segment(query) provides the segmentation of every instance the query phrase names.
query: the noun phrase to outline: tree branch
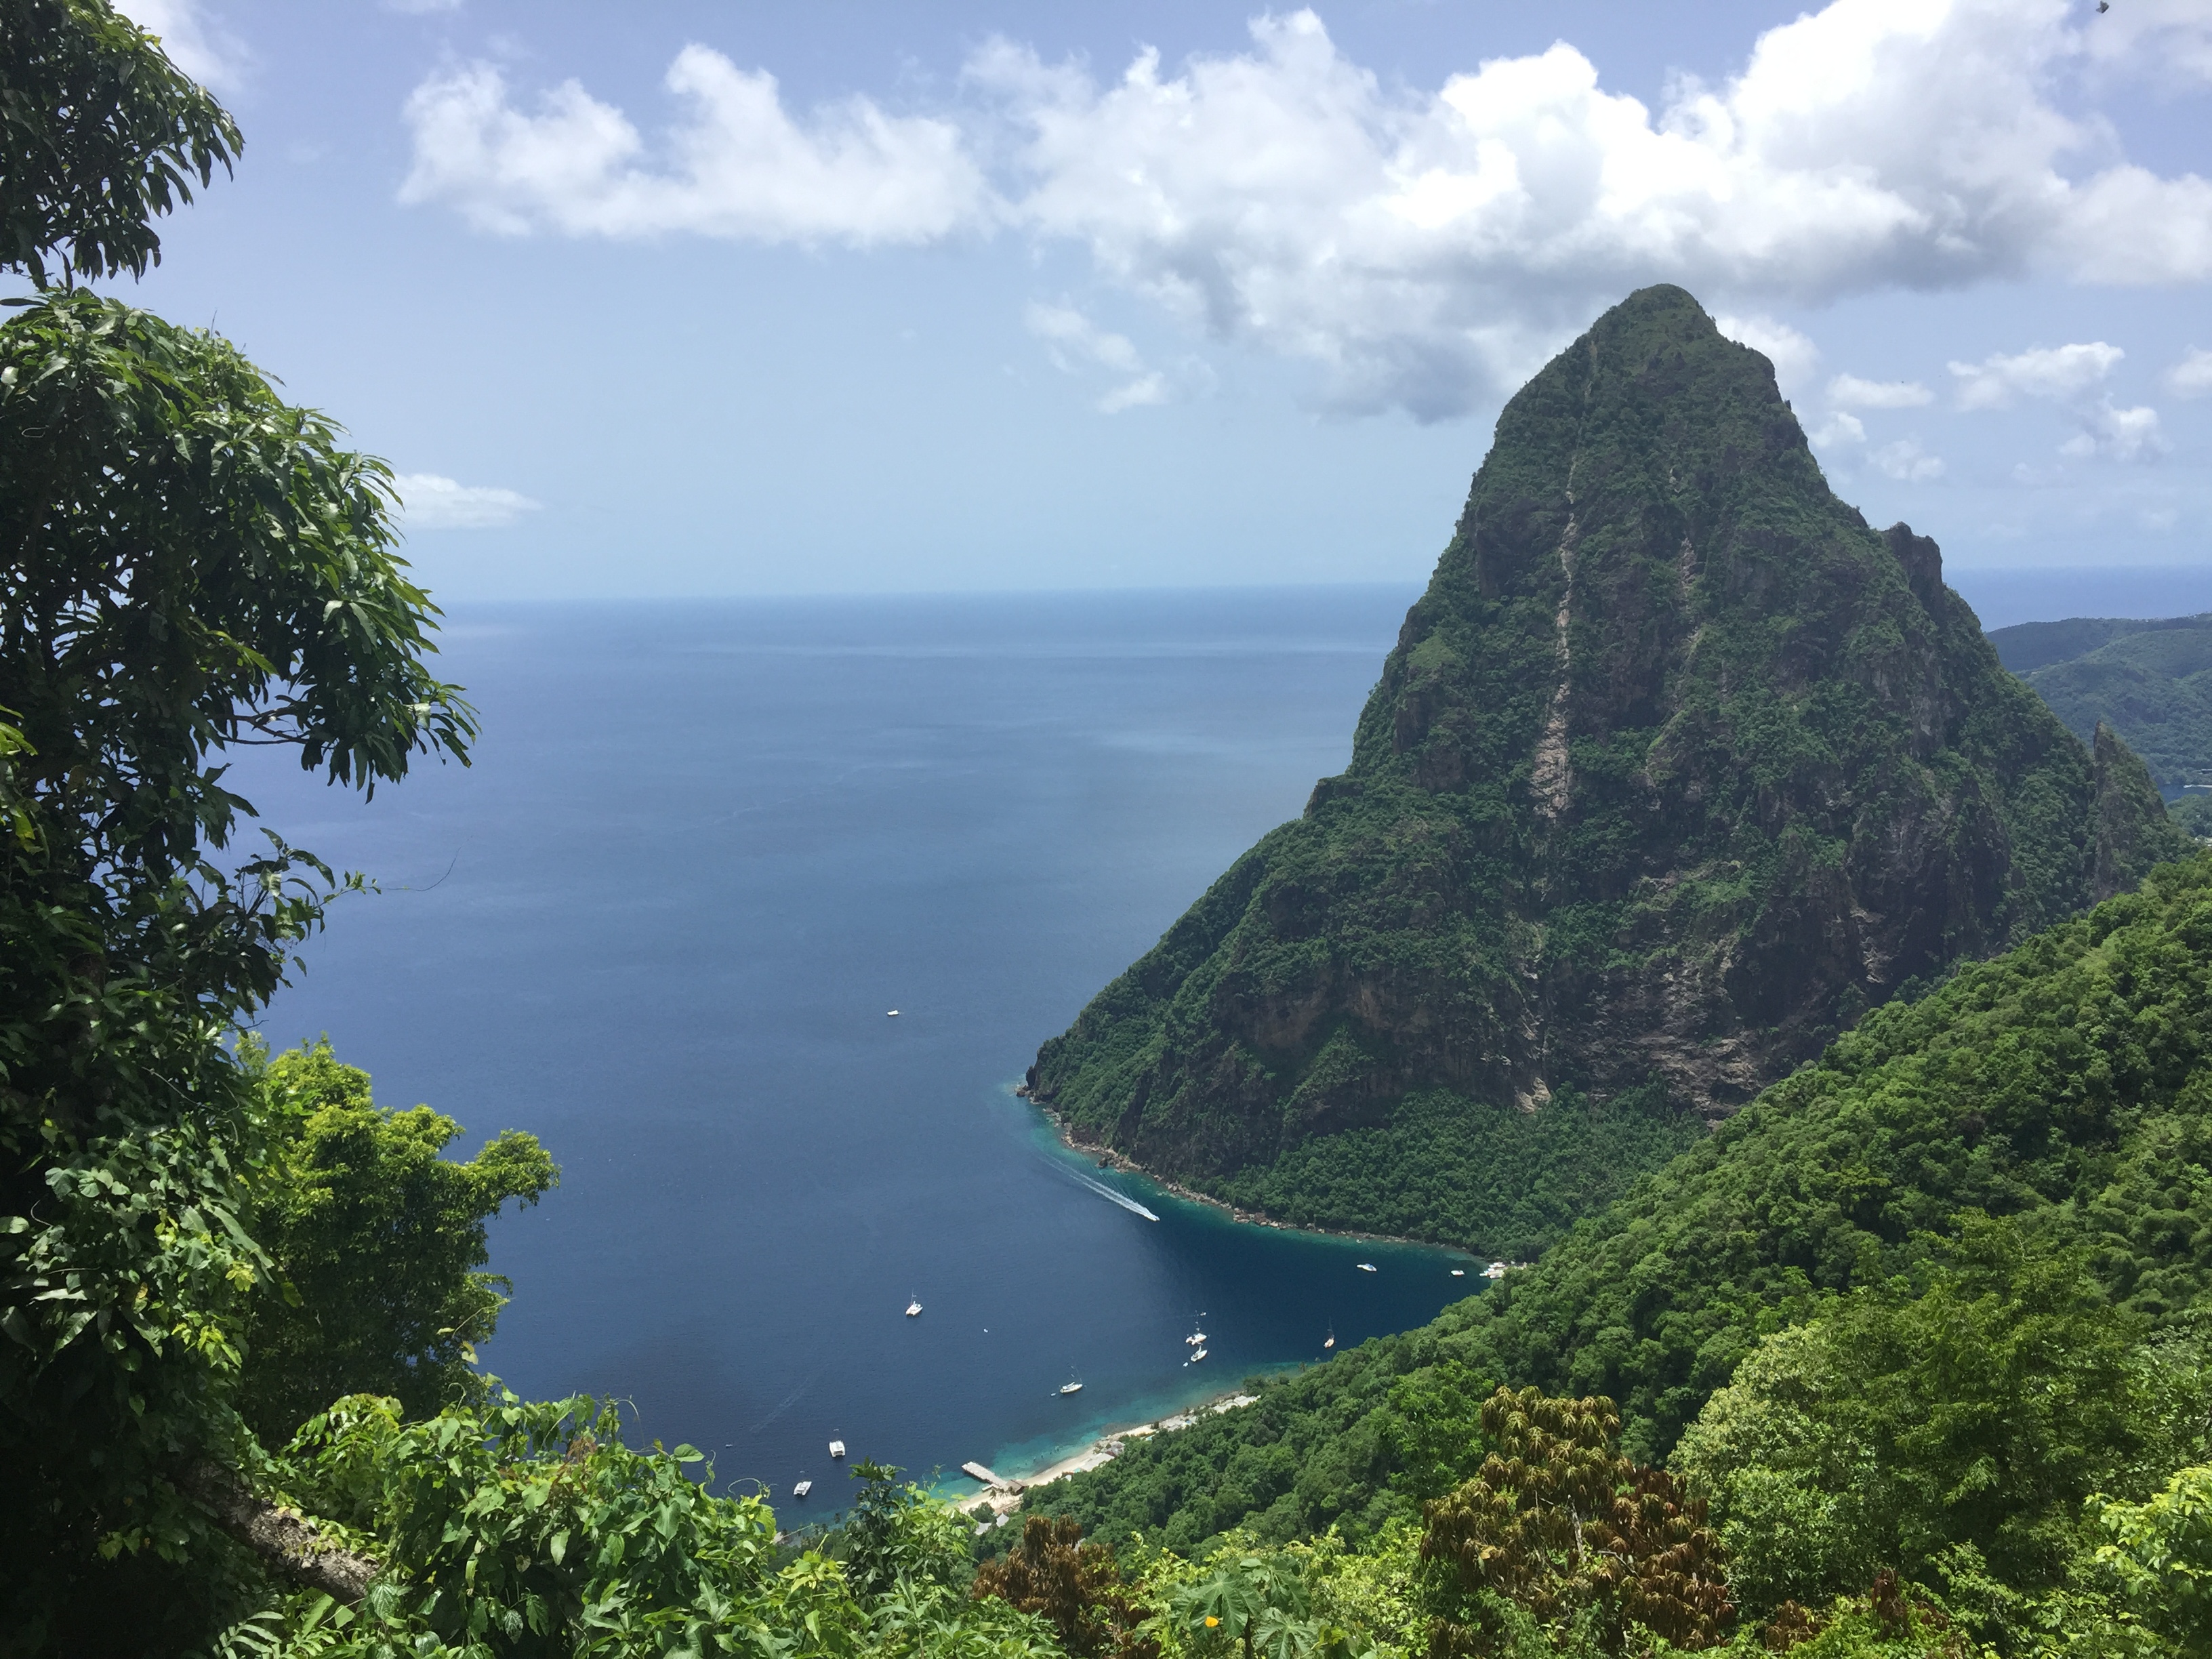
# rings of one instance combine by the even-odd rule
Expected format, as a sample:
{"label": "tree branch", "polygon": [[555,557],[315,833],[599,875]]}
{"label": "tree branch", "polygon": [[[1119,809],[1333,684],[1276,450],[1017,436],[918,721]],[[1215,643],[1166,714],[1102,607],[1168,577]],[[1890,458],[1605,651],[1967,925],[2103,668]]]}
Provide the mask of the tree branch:
{"label": "tree branch", "polygon": [[304,1584],[348,1605],[357,1603],[382,1567],[377,1561],[326,1542],[305,1516],[256,1496],[234,1471],[209,1461],[191,1466],[179,1485],[209,1510],[219,1527],[275,1567]]}

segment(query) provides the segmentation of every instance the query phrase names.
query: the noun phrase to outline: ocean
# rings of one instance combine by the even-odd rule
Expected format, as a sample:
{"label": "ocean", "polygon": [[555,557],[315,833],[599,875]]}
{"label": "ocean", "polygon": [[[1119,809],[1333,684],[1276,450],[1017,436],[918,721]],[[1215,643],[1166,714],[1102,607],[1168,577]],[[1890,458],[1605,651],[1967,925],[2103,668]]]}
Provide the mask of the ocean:
{"label": "ocean", "polygon": [[[1066,1152],[1014,1087],[1036,1052],[1268,827],[1297,814],[1315,779],[1345,765],[1355,716],[1415,590],[1382,586],[1261,592],[454,608],[442,633],[441,673],[467,685],[485,726],[472,768],[429,766],[366,805],[258,755],[237,775],[272,827],[383,890],[343,902],[262,1024],[277,1047],[325,1032],[389,1107],[426,1102],[464,1124],[460,1155],[507,1127],[538,1134],[563,1170],[543,1204],[493,1224],[493,1265],[514,1287],[483,1363],[526,1396],[594,1391],[629,1401],[636,1434],[711,1449],[721,1480],[823,1481],[814,1508],[837,1502],[828,1440],[923,1476],[975,1459],[1008,1474],[1324,1351],[1419,1323],[1483,1282],[1457,1255],[1246,1226]],[[1203,1328],[1208,1357],[1194,1365],[1184,1337]]]}
{"label": "ocean", "polygon": [[[975,1459],[1011,1474],[1266,1374],[1425,1320],[1482,1281],[1456,1254],[1247,1226],[1066,1152],[1013,1088],[1035,1053],[1265,830],[1299,812],[1314,781],[1346,764],[1355,719],[1416,587],[1381,586],[1296,589],[453,607],[441,672],[466,685],[485,722],[472,768],[431,765],[366,804],[258,753],[233,775],[274,829],[382,888],[343,902],[262,1024],[277,1047],[325,1033],[390,1107],[426,1102],[464,1124],[460,1155],[507,1127],[538,1134],[563,1170],[543,1204],[493,1224],[492,1266],[514,1285],[484,1364],[526,1396],[591,1391],[624,1400],[635,1436],[709,1449],[720,1482],[764,1484],[789,1517],[793,1482],[815,1479],[814,1511],[834,1510],[843,1491],[827,1442],[929,1479]],[[2069,614],[2169,614],[2212,608],[2212,572],[1955,573],[1988,625]],[[1193,1365],[1184,1337],[1202,1328],[1209,1357]]]}

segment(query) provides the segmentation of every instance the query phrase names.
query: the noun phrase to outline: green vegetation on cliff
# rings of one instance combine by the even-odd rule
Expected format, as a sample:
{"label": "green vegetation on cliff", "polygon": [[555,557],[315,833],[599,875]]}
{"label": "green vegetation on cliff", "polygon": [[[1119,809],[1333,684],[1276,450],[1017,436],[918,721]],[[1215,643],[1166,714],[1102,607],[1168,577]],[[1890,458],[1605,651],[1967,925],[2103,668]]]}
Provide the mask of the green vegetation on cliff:
{"label": "green vegetation on cliff", "polygon": [[1881,535],[1830,493],[1763,356],[1724,339],[1686,293],[1655,287],[1615,307],[1508,404],[1461,521],[1360,719],[1350,768],[1317,785],[1304,817],[1270,833],[1038,1056],[1029,1085],[1074,1132],[1179,1180],[1291,1220],[1401,1231],[1497,1251],[1528,1249],[1800,1063],[1872,1006],[2116,893],[2183,846],[2141,763],[2107,732],[2085,746],[2000,664],[1967,606],[1942,584],[1936,547],[1901,525]]}
{"label": "green vegetation on cliff", "polygon": [[[2035,1619],[2075,1618],[2068,1595],[2118,1594],[2097,1552],[2149,1516],[2185,1530],[2212,1435],[2204,1343],[2212,1302],[2212,854],[2157,869],[2139,890],[2043,932],[1993,961],[1964,965],[1929,996],[1884,1007],[1527,1268],[1419,1331],[1376,1341],[1260,1390],[1257,1404],[1126,1451],[1114,1464],[1038,1493],[1032,1504],[1109,1540],[1140,1532],[1188,1551],[1224,1528],[1281,1542],[1328,1527],[1369,1538],[1476,1472],[1486,1446],[1470,1418],[1494,1383],[1618,1401],[1623,1453],[1641,1465],[1671,1464],[1712,1507],[1740,1605],[1767,1610],[1862,1592],[1883,1571],[1930,1586],[2022,1651]],[[2186,1604],[2189,1583],[2169,1577],[2159,1593]],[[2212,1534],[2186,1547],[2212,1557]]]}
{"label": "green vegetation on cliff", "polygon": [[2107,724],[2143,759],[2156,781],[2170,790],[2191,783],[2212,783],[2212,615],[2154,620],[2087,618],[2021,624],[1992,631],[1990,637],[2002,660],[2039,694],[2069,729],[2087,740],[2099,723]]}

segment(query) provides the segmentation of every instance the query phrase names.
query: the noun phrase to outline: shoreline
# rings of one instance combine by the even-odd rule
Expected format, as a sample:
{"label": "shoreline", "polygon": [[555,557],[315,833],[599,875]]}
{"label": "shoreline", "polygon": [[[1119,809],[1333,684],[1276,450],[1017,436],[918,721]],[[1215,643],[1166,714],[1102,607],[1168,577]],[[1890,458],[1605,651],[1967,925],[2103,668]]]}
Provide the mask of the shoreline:
{"label": "shoreline", "polygon": [[1144,1439],[1189,1428],[1208,1415],[1219,1415],[1255,1404],[1259,1397],[1238,1386],[1154,1421],[1106,1430],[1075,1453],[1018,1475],[1000,1475],[971,1498],[955,1500],[955,1507],[976,1518],[988,1508],[992,1519],[978,1521],[977,1535],[1008,1520],[1023,1505],[1027,1492],[1077,1474],[1088,1473],[1115,1459],[1131,1439]]}
{"label": "shoreline", "polygon": [[1042,1115],[1063,1146],[1120,1172],[1140,1175],[1181,1200],[1226,1212],[1231,1219],[1243,1224],[1333,1238],[1395,1244],[1455,1253],[1474,1262],[1483,1260],[1480,1255],[1468,1247],[1422,1239],[1280,1220],[1261,1212],[1243,1210],[1230,1201],[1188,1188],[1147,1169],[1113,1147],[1079,1141],[1064,1115],[1030,1094],[1026,1083],[1014,1086],[1012,1092]]}

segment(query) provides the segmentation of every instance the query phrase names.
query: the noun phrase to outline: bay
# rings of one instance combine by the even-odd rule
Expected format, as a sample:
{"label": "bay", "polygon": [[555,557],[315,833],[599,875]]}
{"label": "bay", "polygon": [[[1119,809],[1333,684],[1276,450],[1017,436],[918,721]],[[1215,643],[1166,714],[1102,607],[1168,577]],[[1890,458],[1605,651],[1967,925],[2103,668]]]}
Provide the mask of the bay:
{"label": "bay", "polygon": [[[509,1126],[539,1134],[564,1170],[543,1206],[495,1223],[492,1264],[515,1288],[484,1362],[526,1395],[593,1391],[624,1399],[638,1434],[710,1448],[722,1480],[822,1480],[817,1510],[838,1501],[827,1441],[927,1475],[975,1458],[1008,1473],[1043,1464],[1113,1425],[1153,1419],[1261,1374],[1423,1322],[1479,1282],[1454,1254],[1247,1226],[1069,1153],[1012,1088],[1032,1054],[1264,831],[1299,811],[1314,780],[1344,766],[1356,716],[1416,588],[1339,588],[455,607],[442,634],[441,672],[467,685],[486,725],[473,768],[430,766],[365,804],[258,754],[235,774],[274,828],[384,889],[343,903],[263,1024],[279,1047],[325,1031],[390,1105],[427,1101],[466,1126],[457,1152]],[[2212,570],[2174,568],[1953,572],[1987,625],[2075,614],[2175,614],[2212,607]],[[1202,1321],[1209,1358],[1193,1367],[1183,1339]]]}
{"label": "bay", "polygon": [[[559,1189],[493,1224],[493,1264],[515,1287],[484,1364],[526,1396],[593,1390],[629,1401],[636,1434],[709,1448],[723,1480],[823,1481],[813,1505],[838,1499],[826,1442],[926,1474],[975,1458],[1007,1473],[1045,1463],[1110,1425],[1151,1419],[1259,1374],[1422,1322],[1481,1282],[1455,1254],[1247,1226],[1069,1153],[1012,1088],[1035,1052],[1263,832],[1299,811],[1315,779],[1344,766],[1357,714],[1415,589],[1381,586],[1274,591],[454,608],[439,672],[465,684],[485,723],[472,768],[428,766],[366,805],[258,755],[237,776],[273,828],[384,890],[343,902],[262,1024],[278,1047],[327,1031],[342,1059],[371,1070],[381,1104],[428,1103],[465,1125],[457,1154],[507,1127],[539,1134],[563,1169]],[[1183,1339],[1202,1322],[1209,1355],[1194,1366]]]}

